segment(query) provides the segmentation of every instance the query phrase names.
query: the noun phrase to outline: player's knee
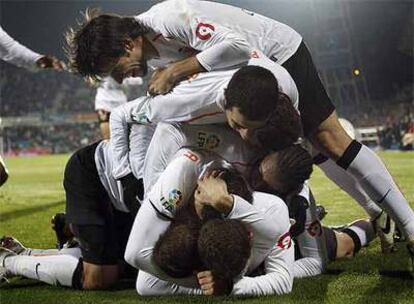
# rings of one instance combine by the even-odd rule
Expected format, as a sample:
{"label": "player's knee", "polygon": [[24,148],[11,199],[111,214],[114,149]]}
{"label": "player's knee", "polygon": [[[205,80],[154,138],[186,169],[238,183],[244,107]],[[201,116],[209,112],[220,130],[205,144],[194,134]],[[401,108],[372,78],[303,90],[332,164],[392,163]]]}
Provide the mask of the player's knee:
{"label": "player's knee", "polygon": [[140,255],[140,249],[130,242],[128,242],[125,252],[124,256],[124,260],[130,265],[136,268],[139,268],[140,263],[141,259],[144,259],[144,256]]}
{"label": "player's knee", "polygon": [[338,124],[338,126],[332,125],[331,127],[327,126],[321,129],[316,133],[311,136],[311,141],[314,146],[324,154],[337,161],[343,154],[351,143],[352,139],[348,136],[344,129]]}

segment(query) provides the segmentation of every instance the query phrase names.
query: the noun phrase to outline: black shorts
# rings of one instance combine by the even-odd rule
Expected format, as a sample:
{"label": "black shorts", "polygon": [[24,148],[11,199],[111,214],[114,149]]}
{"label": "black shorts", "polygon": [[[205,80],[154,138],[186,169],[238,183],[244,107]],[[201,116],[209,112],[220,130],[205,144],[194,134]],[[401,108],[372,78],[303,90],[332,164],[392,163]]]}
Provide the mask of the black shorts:
{"label": "black shorts", "polygon": [[117,264],[118,260],[123,258],[125,247],[133,221],[133,216],[128,213],[121,212],[114,209],[109,197],[99,178],[95,162],[95,151],[99,142],[83,148],[74,153],[66,165],[63,182],[66,194],[66,208],[67,222],[70,223],[75,236],[79,239],[84,262],[101,265],[112,265]]}
{"label": "black shorts", "polygon": [[333,113],[335,109],[335,107],[331,101],[323,85],[313,62],[310,52],[304,42],[302,42],[295,54],[286,61],[282,66],[287,69],[295,82],[299,93],[299,110],[301,114],[301,118],[303,127],[304,135],[308,136],[315,132],[319,125]]}

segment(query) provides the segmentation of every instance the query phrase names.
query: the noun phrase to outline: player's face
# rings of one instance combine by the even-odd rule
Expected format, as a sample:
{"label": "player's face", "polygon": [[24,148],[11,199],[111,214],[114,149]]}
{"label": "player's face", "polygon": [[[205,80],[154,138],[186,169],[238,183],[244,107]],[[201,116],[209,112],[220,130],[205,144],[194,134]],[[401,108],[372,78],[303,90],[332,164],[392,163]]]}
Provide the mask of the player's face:
{"label": "player's face", "polygon": [[249,120],[242,115],[238,107],[233,107],[225,111],[227,121],[230,127],[239,133],[242,139],[254,144],[256,140],[254,138],[254,134],[256,130],[265,126],[265,121],[257,121]]}
{"label": "player's face", "polygon": [[125,47],[127,52],[122,56],[119,59],[112,69],[110,74],[117,82],[122,83],[123,79],[130,77],[142,77],[146,75],[148,70],[147,65],[147,60],[145,57],[143,50],[143,37],[139,37],[133,40],[128,40]]}
{"label": "player's face", "polygon": [[268,156],[267,156],[254,167],[250,175],[250,181],[252,186],[254,190],[259,191],[270,193],[279,194],[283,189],[283,184],[281,184],[277,178],[277,174],[271,170],[274,170],[274,166],[268,163],[273,160]]}

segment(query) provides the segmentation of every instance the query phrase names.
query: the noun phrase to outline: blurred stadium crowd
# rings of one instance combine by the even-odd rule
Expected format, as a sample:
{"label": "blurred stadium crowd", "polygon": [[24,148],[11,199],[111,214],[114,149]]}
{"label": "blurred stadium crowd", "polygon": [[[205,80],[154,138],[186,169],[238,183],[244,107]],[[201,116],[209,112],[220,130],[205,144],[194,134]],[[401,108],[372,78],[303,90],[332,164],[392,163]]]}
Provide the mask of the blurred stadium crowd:
{"label": "blurred stadium crowd", "polygon": [[[0,112],[2,118],[11,117],[17,122],[19,117],[35,117],[42,122],[31,125],[16,123],[12,126],[3,127],[0,131],[3,138],[3,149],[6,155],[18,155],[60,153],[71,152],[100,138],[98,122],[94,109],[95,88],[89,86],[80,78],[65,72],[44,71],[40,73],[18,68],[4,62],[0,62],[0,87],[1,93]],[[409,150],[413,149],[412,139],[414,135],[414,94],[412,86],[407,86],[399,89],[397,94],[392,98],[385,100],[378,100],[369,104],[363,104],[357,109],[350,107],[339,107],[339,114],[353,123],[356,128],[365,127],[374,127],[378,129],[379,146],[384,149],[394,149]],[[69,114],[86,114],[90,118],[77,121]],[[141,94],[145,94],[143,85]]]}

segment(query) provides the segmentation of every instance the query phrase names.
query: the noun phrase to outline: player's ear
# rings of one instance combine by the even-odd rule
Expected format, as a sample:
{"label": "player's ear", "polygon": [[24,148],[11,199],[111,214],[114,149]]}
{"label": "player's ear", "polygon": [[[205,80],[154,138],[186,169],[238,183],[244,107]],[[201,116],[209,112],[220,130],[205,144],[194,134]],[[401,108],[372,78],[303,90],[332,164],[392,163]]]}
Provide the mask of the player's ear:
{"label": "player's ear", "polygon": [[134,50],[135,44],[133,40],[129,38],[127,38],[124,43],[124,46],[127,53],[129,53],[133,51]]}

